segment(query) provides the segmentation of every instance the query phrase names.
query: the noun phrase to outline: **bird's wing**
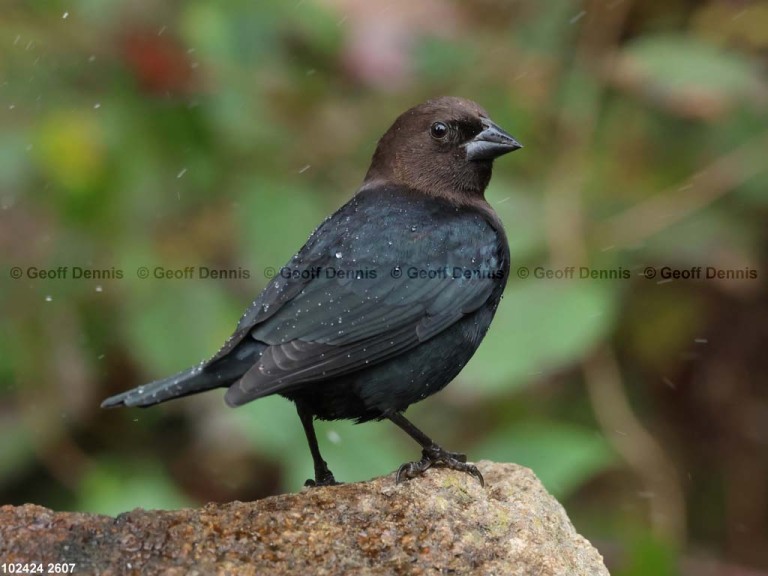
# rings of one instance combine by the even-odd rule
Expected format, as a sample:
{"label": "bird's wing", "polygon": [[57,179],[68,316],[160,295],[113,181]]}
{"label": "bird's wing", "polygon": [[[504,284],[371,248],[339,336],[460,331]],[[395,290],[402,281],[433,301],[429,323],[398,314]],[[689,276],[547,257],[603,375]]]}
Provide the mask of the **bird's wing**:
{"label": "bird's wing", "polygon": [[432,337],[483,305],[500,285],[499,271],[505,267],[495,231],[482,216],[428,204],[408,208],[401,201],[388,203],[378,195],[374,203],[358,196],[324,223],[286,268],[288,278],[279,278],[270,285],[242,319],[238,330],[267,345],[259,361],[227,393],[227,402],[235,406],[275,392],[286,391],[309,382],[341,376],[396,356]]}

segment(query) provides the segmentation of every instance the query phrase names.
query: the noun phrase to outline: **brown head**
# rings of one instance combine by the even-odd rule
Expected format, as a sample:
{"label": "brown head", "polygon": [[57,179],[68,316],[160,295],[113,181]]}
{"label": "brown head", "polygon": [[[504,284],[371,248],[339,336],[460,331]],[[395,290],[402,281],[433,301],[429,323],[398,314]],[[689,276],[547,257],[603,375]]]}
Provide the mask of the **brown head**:
{"label": "brown head", "polygon": [[493,159],[522,147],[515,139],[491,121],[485,110],[473,101],[455,97],[440,97],[415,106],[401,115],[379,141],[365,182],[385,181],[407,186],[431,195],[443,197],[458,203],[470,202],[482,197],[491,177]]}

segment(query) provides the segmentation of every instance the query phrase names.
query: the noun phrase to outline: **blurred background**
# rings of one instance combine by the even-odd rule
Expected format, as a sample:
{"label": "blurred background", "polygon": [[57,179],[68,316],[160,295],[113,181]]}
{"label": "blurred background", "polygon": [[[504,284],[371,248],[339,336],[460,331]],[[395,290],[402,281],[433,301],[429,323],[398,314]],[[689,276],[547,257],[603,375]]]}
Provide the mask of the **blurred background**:
{"label": "blurred background", "polygon": [[[185,368],[213,354],[267,280],[264,269],[284,265],[320,221],[348,199],[361,181],[378,138],[401,111],[429,97],[448,94],[475,99],[526,148],[497,162],[488,197],[507,227],[512,249],[512,276],[495,322],[478,354],[450,387],[407,412],[413,421],[447,447],[471,456],[528,465],[563,503],[578,530],[597,545],[615,575],[768,575],[768,3],[739,0],[466,1],[240,0],[225,3],[73,0],[30,2],[5,1],[0,33],[0,504],[36,503],[56,509],[114,514],[137,507],[172,508],[298,491],[313,468],[294,406],[278,396],[230,411],[217,391],[144,410],[100,411],[104,397]],[[337,478],[353,482],[388,473],[419,455],[416,445],[392,424],[319,423],[320,446]],[[619,278],[580,279],[581,268],[618,271]],[[199,278],[200,268],[236,270],[233,279]],[[194,266],[194,278],[159,279],[154,270],[180,271]]]}

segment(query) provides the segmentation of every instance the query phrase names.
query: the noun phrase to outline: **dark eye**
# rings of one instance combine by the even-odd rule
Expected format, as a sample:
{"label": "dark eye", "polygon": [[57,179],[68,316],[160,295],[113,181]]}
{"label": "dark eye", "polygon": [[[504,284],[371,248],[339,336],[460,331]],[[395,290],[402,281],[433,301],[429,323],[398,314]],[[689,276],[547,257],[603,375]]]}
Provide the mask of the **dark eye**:
{"label": "dark eye", "polygon": [[430,128],[430,132],[432,137],[439,140],[444,139],[447,135],[449,130],[447,125],[442,122],[434,122]]}

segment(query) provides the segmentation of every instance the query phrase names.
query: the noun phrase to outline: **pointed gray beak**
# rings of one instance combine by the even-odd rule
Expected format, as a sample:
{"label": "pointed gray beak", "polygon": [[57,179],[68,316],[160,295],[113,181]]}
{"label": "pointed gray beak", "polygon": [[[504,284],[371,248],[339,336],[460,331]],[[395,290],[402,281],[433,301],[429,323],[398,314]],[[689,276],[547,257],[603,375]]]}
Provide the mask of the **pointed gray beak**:
{"label": "pointed gray beak", "polygon": [[518,142],[509,134],[497,125],[488,119],[483,119],[483,130],[471,140],[465,144],[467,159],[471,161],[486,160],[492,160],[502,155],[513,151],[523,147],[519,142]]}

